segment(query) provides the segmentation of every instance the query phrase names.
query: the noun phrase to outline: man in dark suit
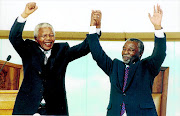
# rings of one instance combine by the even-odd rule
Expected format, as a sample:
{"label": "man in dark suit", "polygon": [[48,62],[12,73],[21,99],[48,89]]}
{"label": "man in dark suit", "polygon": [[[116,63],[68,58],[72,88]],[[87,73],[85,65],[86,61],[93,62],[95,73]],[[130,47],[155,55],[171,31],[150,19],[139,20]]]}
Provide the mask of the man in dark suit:
{"label": "man in dark suit", "polygon": [[81,44],[71,47],[66,43],[55,43],[55,33],[52,26],[47,23],[42,23],[36,26],[34,33],[35,42],[26,38],[25,42],[22,37],[22,34],[25,23],[28,16],[38,9],[35,2],[32,2],[27,4],[23,13],[17,18],[12,27],[10,32],[9,39],[15,49],[18,53],[22,59],[24,72],[24,78],[16,99],[13,112],[14,115],[31,115],[37,113],[41,114],[56,115],[68,115],[68,110],[66,94],[65,85],[65,74],[68,63],[89,53],[89,47],[86,38]]}
{"label": "man in dark suit", "polygon": [[[154,49],[152,55],[146,58],[141,60],[141,57],[143,53],[144,47],[143,42],[140,40],[135,38],[131,38],[126,41],[123,47],[122,54],[123,61],[116,59],[113,60],[105,53],[100,45],[97,34],[91,34],[87,36],[90,50],[93,58],[97,63],[98,65],[109,77],[111,85],[110,98],[109,104],[107,108],[107,116],[157,116],[156,108],[155,107],[152,96],[152,87],[155,76],[159,73],[161,65],[165,59],[166,53],[166,37],[161,28],[161,22],[163,13],[159,5],[157,5],[157,10],[154,5],[154,14],[152,17],[149,13],[150,22],[154,25],[155,31],[155,42]],[[93,11],[92,14],[94,14],[94,19],[92,16],[91,20],[94,20],[94,24],[102,24],[96,22],[101,22],[101,11]]]}

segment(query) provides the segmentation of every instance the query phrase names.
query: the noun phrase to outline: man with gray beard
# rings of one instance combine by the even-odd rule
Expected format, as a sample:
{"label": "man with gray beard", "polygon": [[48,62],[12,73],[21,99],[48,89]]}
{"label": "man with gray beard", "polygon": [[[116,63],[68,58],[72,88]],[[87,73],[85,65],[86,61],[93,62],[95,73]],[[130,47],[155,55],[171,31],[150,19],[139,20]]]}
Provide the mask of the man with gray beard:
{"label": "man with gray beard", "polygon": [[[153,101],[152,95],[152,87],[154,79],[158,74],[161,66],[165,58],[166,54],[166,35],[163,33],[161,25],[162,16],[163,12],[159,5],[157,5],[157,10],[154,5],[154,13],[152,17],[149,13],[149,18],[155,29],[155,40],[154,49],[152,55],[146,58],[141,60],[142,55],[144,50],[144,46],[141,40],[135,38],[131,38],[126,41],[123,47],[122,54],[123,61],[116,59],[112,60],[104,51],[100,45],[98,37],[98,34],[93,33],[88,35],[87,40],[88,38],[89,47],[93,58],[97,63],[98,65],[109,77],[111,85],[110,97],[109,104],[107,108],[107,116],[157,116],[155,105]],[[92,11],[91,22],[97,25],[101,25],[101,11]]]}

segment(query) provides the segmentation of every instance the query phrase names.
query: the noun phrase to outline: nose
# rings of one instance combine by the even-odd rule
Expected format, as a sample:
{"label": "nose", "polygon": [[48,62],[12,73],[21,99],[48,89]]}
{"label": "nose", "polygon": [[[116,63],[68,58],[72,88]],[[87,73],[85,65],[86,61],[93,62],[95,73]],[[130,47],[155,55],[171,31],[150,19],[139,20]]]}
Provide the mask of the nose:
{"label": "nose", "polygon": [[46,40],[51,40],[51,39],[50,35],[47,35]]}
{"label": "nose", "polygon": [[125,55],[129,53],[128,50],[123,50],[123,54],[125,54]]}

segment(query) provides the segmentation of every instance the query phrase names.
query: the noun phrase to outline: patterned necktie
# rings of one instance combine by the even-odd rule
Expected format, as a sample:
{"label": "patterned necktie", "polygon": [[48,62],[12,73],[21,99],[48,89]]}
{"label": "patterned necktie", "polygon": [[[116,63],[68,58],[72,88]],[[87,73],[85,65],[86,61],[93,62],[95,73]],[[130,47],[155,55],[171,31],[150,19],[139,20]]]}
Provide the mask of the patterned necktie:
{"label": "patterned necktie", "polygon": [[[124,79],[123,90],[124,93],[126,85],[127,84],[127,80],[129,72],[129,67],[127,67],[126,66]],[[125,103],[123,101],[122,106],[121,112],[120,116],[122,116],[125,112]]]}

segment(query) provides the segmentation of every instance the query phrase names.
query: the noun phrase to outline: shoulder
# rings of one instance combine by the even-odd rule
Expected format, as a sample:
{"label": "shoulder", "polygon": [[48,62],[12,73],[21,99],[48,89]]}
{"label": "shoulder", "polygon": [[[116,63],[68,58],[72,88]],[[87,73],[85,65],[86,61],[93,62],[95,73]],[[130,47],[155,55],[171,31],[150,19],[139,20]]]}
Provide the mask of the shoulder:
{"label": "shoulder", "polygon": [[61,43],[54,43],[54,46],[57,47],[61,48],[68,47],[69,47],[69,44],[67,42],[63,42]]}
{"label": "shoulder", "polygon": [[119,64],[124,65],[124,63],[120,60],[116,58],[113,60],[114,65],[115,64]]}
{"label": "shoulder", "polygon": [[39,46],[39,44],[33,40],[27,39],[25,39],[25,44],[28,46]]}
{"label": "shoulder", "polygon": [[53,48],[51,49],[56,50],[61,50],[59,51],[63,50],[67,50],[69,48],[69,44],[66,42],[62,43],[54,43]]}

